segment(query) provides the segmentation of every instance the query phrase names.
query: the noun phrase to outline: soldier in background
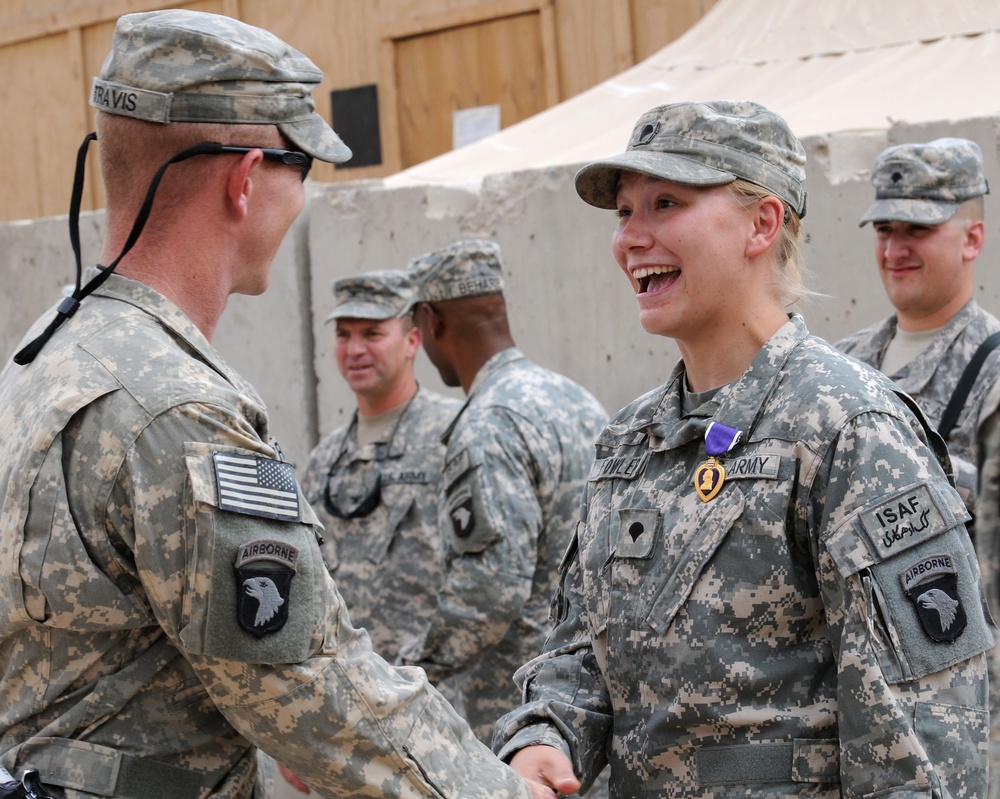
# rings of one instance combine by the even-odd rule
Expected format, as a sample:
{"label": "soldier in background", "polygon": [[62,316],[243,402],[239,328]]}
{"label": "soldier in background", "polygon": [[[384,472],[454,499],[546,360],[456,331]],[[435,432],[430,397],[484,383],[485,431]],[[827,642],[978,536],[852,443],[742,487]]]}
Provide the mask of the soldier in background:
{"label": "soldier in background", "polygon": [[[310,93],[323,75],[306,57],[267,32],[226,17],[182,9],[122,16],[93,94],[107,202],[107,230],[98,267],[79,273],[73,293],[33,327],[19,352],[0,374],[0,557],[6,568],[0,591],[0,764],[15,775],[31,763],[57,796],[194,799],[209,796],[247,799],[269,787],[257,770],[258,746],[328,796],[528,798],[529,786],[495,758],[419,671],[393,668],[373,652],[366,633],[354,628],[319,553],[320,526],[270,435],[266,410],[255,390],[226,364],[209,342],[230,294],[264,292],[276,250],[305,201],[304,181],[312,158],[342,163],[351,153],[317,113]],[[77,245],[79,220],[73,212],[70,232]],[[81,168],[73,196],[83,193]]]}
{"label": "soldier in background", "polygon": [[447,452],[440,496],[440,523],[447,542],[444,581],[434,614],[421,637],[402,649],[402,662],[423,667],[434,684],[457,675],[464,714],[481,740],[490,741],[494,721],[521,701],[512,676],[519,664],[539,651],[550,628],[549,609],[559,560],[571,540],[596,437],[608,417],[596,399],[570,379],[530,362],[515,346],[507,317],[499,246],[489,240],[464,240],[414,258],[407,269],[417,284],[418,300],[415,315],[425,350],[447,386],[461,386],[468,400],[445,437]]}
{"label": "soldier in background", "polygon": [[441,437],[462,404],[417,385],[413,362],[422,342],[412,316],[414,293],[411,280],[402,270],[383,270],[340,279],[334,282],[335,307],[327,319],[335,324],[335,354],[339,371],[355,395],[358,405],[349,422],[325,436],[309,455],[301,487],[324,527],[323,555],[350,612],[353,625],[367,629],[374,649],[391,662],[397,657],[400,643],[420,634],[433,612],[442,576],[443,546],[437,523],[437,496],[445,450]]}
{"label": "soldier in background", "polygon": [[[988,191],[981,151],[973,141],[944,137],[927,143],[909,143],[890,147],[878,156],[870,173],[876,198],[859,221],[862,226],[870,222],[875,231],[874,255],[885,290],[896,313],[836,343],[839,349],[884,373],[916,401],[933,426],[940,431],[945,411],[967,366],[984,340],[1000,330],[1000,321],[976,304],[974,266],[985,241],[984,196]],[[1000,378],[1000,351],[988,356],[950,430],[944,430],[957,484],[971,514],[976,517],[976,436],[983,401],[991,386]]]}
{"label": "soldier in background", "polygon": [[[987,421],[997,406],[987,396],[1000,382],[1000,353],[989,350],[1000,327],[1000,321],[976,303],[974,267],[985,241],[984,208],[988,188],[981,151],[977,143],[961,138],[943,138],[925,143],[907,143],[888,148],[877,157],[870,176],[877,196],[858,224],[873,224],[875,257],[886,293],[896,313],[838,342],[836,347],[885,373],[917,402],[933,426],[945,436],[958,488],[974,521],[968,525],[976,546],[991,611],[999,619],[997,509],[996,474],[978,474],[980,462],[997,458],[995,421]],[[1000,798],[1000,689],[991,690],[991,798]],[[981,362],[965,397],[956,390],[977,351]],[[991,685],[1000,687],[999,651],[990,656]],[[985,486],[987,509],[978,501],[979,486]]]}
{"label": "soldier in background", "polygon": [[983,796],[987,788],[987,685],[984,652],[993,645],[961,499],[942,468],[947,456],[928,445],[929,429],[887,378],[809,335],[802,318],[785,310],[803,292],[798,273],[799,222],[806,208],[804,150],[783,119],[755,102],[679,102],[652,109],[639,118],[625,153],[589,164],[576,175],[576,189],[586,203],[618,213],[611,251],[635,291],[644,330],[675,339],[683,357],[665,383],[618,412],[599,439],[581,526],[561,570],[555,629],[541,654],[517,673],[525,704],[498,722],[493,748],[517,770],[566,795],[585,786],[608,764],[611,797],[704,797]]}

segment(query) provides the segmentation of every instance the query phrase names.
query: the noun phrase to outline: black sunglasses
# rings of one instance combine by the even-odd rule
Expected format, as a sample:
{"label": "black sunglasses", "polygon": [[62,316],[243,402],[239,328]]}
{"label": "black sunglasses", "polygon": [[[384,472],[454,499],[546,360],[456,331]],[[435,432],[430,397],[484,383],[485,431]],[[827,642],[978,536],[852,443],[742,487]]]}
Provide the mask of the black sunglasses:
{"label": "black sunglasses", "polygon": [[376,458],[375,465],[376,469],[373,487],[365,497],[350,511],[344,511],[334,501],[330,491],[332,478],[346,451],[346,447],[342,449],[328,471],[324,484],[324,504],[328,512],[334,517],[347,520],[367,517],[379,506],[381,499],[382,463],[384,455],[383,443],[375,443]]}
{"label": "black sunglasses", "polygon": [[288,165],[299,166],[301,170],[301,180],[305,180],[309,173],[314,159],[306,153],[299,151],[262,147],[252,147],[228,145],[218,145],[218,153],[222,154],[226,153],[243,154],[256,150],[260,150],[265,160]]}

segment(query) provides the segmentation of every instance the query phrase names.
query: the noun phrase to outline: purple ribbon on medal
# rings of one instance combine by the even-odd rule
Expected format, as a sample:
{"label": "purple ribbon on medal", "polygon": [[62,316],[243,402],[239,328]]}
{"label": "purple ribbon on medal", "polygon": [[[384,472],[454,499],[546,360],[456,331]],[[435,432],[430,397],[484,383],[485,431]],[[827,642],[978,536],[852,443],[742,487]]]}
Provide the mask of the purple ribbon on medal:
{"label": "purple ribbon on medal", "polygon": [[737,444],[742,435],[741,431],[713,421],[709,425],[705,433],[706,453],[710,456],[718,456],[728,452]]}

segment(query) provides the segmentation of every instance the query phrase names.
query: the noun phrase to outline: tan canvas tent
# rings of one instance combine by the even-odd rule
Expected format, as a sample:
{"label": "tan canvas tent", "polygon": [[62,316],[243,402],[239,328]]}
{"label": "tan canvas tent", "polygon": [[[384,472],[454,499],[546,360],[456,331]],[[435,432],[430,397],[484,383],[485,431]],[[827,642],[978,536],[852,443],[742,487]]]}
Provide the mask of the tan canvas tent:
{"label": "tan canvas tent", "polygon": [[386,179],[387,186],[468,182],[488,175],[580,163],[624,149],[634,119],[653,106],[683,99],[753,99],[783,114],[800,138],[838,132],[884,130],[895,122],[918,123],[989,116],[1000,113],[1000,4],[994,0],[721,0],[684,36],[633,68],[565,102],[475,144],[428,161]]}

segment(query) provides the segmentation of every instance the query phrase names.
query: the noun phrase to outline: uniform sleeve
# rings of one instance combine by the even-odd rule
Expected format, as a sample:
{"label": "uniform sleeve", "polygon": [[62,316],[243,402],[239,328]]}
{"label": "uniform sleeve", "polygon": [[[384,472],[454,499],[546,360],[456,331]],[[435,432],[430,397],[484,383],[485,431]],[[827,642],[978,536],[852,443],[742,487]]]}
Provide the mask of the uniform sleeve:
{"label": "uniform sleeve", "polygon": [[519,617],[530,595],[537,561],[539,537],[545,521],[538,494],[540,475],[551,472],[544,462],[548,445],[526,419],[497,408],[464,420],[449,445],[442,481],[439,520],[446,545],[445,576],[434,613],[422,638],[401,649],[403,662],[422,667],[436,684],[471,667],[491,648],[503,640],[512,622]]}
{"label": "uniform sleeve", "polygon": [[[1000,537],[997,533],[1000,529],[1000,407],[1000,382],[994,388],[983,409],[984,416],[978,432],[978,499],[976,525],[978,532],[976,547],[988,607],[994,620],[1000,619]],[[1000,691],[991,691],[991,770],[994,775],[1000,767]],[[1000,645],[995,645],[989,655],[990,685],[1000,685]]]}
{"label": "uniform sleeve", "polygon": [[314,517],[287,465],[273,459],[275,454],[240,417],[220,408],[195,404],[178,407],[153,420],[129,452],[109,505],[109,516],[123,523],[128,513],[139,577],[157,621],[191,665],[212,702],[239,733],[289,767],[315,789],[328,796],[425,796],[528,797],[528,787],[473,737],[470,730],[417,669],[394,669],[373,653],[367,634],[351,626],[348,614],[320,558]]}
{"label": "uniform sleeve", "polygon": [[572,761],[574,773],[582,780],[584,793],[607,764],[606,743],[611,734],[613,710],[609,693],[594,652],[587,606],[579,537],[586,529],[586,521],[582,520],[560,566],[559,583],[553,602],[556,624],[540,655],[518,670],[514,678],[522,691],[523,705],[499,719],[494,729],[493,750],[506,762],[520,749],[536,744],[550,745],[563,750]]}
{"label": "uniform sleeve", "polygon": [[984,612],[978,568],[964,522],[968,517],[961,500],[921,441],[917,423],[882,414],[865,414],[846,422],[816,475],[803,529],[809,529],[837,672],[837,719],[839,728],[842,795],[861,796],[883,795],[951,797],[985,795],[988,714],[985,652],[992,644],[992,629]]}

